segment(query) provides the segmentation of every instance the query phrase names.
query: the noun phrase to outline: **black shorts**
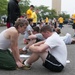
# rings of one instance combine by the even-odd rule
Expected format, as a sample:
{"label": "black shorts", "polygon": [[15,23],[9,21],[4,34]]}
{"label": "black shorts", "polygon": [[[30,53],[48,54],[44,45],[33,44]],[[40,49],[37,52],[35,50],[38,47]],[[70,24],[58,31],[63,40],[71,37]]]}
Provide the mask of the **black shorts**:
{"label": "black shorts", "polygon": [[75,29],[75,23],[73,23],[72,28]]}
{"label": "black shorts", "polygon": [[61,63],[57,61],[55,57],[48,52],[48,55],[45,61],[45,63],[43,63],[43,66],[51,71],[56,72],[61,72],[62,71],[64,67]]}

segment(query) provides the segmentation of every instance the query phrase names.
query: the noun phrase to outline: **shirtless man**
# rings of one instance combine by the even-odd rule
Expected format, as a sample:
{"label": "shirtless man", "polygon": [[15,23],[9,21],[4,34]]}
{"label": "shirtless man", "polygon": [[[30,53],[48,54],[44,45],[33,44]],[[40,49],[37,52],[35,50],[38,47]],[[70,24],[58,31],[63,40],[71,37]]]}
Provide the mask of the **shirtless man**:
{"label": "shirtless man", "polygon": [[[18,41],[19,33],[24,33],[26,28],[28,24],[28,21],[22,18],[18,18],[15,22],[15,23],[14,27],[9,28],[5,30],[0,33],[0,68],[2,69],[11,70],[15,70],[16,68],[16,67],[21,68],[25,65],[21,64],[23,63],[23,61],[20,57],[19,54],[18,45]],[[9,49],[10,47],[11,51],[10,53]]]}

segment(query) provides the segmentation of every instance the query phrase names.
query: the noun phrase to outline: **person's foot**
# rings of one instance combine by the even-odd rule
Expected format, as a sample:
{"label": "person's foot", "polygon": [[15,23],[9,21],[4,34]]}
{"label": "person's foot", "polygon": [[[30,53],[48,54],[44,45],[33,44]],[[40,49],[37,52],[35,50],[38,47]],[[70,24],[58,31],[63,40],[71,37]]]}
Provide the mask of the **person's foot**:
{"label": "person's foot", "polygon": [[[17,65],[16,70],[22,69],[23,70],[29,70],[30,68],[30,66],[25,66],[24,62],[27,60],[23,60],[22,64],[24,64],[20,67],[21,66],[18,67]],[[19,63],[18,62],[18,64],[19,64]]]}
{"label": "person's foot", "polygon": [[19,49],[19,53],[22,54],[26,54],[27,52],[27,50],[23,51],[22,49],[23,48]]}
{"label": "person's foot", "polygon": [[22,69],[20,70],[30,70],[31,68],[31,66],[25,66],[18,68],[17,66],[16,70]]}
{"label": "person's foot", "polygon": [[31,69],[31,65],[27,64],[25,59],[23,62],[24,66],[23,69],[26,70],[30,70]]}
{"label": "person's foot", "polygon": [[31,66],[27,66],[25,65],[20,69],[26,70],[30,70],[31,68]]}

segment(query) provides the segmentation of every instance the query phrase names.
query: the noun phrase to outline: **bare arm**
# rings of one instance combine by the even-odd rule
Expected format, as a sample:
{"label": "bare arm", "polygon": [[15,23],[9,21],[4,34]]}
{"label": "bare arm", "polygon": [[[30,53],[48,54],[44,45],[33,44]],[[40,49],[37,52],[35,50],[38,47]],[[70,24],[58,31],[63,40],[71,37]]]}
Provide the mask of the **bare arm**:
{"label": "bare arm", "polygon": [[[22,67],[23,66],[22,62],[20,58],[18,47],[18,34],[16,33],[12,33],[10,37],[11,43],[11,47],[12,53],[18,67]],[[15,35],[16,35],[16,36],[15,37]]]}
{"label": "bare arm", "polygon": [[32,35],[34,34],[31,35],[27,38],[32,39],[36,39],[37,38],[36,35]]}
{"label": "bare arm", "polygon": [[36,46],[41,46],[39,45],[44,44],[45,41],[41,41],[34,44]]}
{"label": "bare arm", "polygon": [[41,42],[36,45],[34,44],[29,47],[29,49],[33,52],[42,52],[46,51],[47,47],[48,48],[50,47],[42,42]]}
{"label": "bare arm", "polygon": [[30,46],[36,42],[36,40],[30,40],[30,42],[26,45],[26,49],[30,48],[28,47]]}

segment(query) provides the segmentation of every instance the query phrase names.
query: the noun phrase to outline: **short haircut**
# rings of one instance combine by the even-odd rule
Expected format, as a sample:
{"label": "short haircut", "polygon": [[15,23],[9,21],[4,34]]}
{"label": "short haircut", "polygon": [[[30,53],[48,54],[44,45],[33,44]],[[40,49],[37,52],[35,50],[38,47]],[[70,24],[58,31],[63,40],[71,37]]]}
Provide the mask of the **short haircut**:
{"label": "short haircut", "polygon": [[42,27],[40,31],[40,32],[44,32],[48,31],[53,32],[52,26],[51,28],[50,25],[46,25]]}
{"label": "short haircut", "polygon": [[33,30],[39,33],[40,32],[40,28],[36,26],[32,28],[34,29]]}
{"label": "short haircut", "polygon": [[22,18],[18,18],[15,22],[15,23],[14,27],[17,28],[18,28],[19,25],[21,27],[25,25],[28,26],[28,21],[26,19]]}
{"label": "short haircut", "polygon": [[58,27],[54,30],[59,34],[61,33],[61,29]]}
{"label": "short haircut", "polygon": [[34,8],[34,5],[31,5],[29,6]]}
{"label": "short haircut", "polygon": [[33,23],[33,19],[31,18],[29,20],[28,18],[29,25],[32,21]]}

